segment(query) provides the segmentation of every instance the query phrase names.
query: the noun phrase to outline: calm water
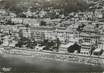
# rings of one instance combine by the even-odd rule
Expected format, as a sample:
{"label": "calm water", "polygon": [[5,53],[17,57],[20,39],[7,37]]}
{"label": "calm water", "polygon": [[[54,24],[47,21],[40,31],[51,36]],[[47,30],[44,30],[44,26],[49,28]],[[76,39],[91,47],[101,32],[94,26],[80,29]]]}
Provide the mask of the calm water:
{"label": "calm water", "polygon": [[9,56],[9,55],[2,57],[0,55],[0,68],[1,68],[0,70],[1,72],[3,67],[7,68],[11,68],[11,71],[14,72],[102,72],[103,68],[99,66],[100,67],[96,67],[89,65],[78,64],[68,63],[57,62],[53,60],[53,61],[46,60],[32,57],[31,59],[31,57],[17,56]]}

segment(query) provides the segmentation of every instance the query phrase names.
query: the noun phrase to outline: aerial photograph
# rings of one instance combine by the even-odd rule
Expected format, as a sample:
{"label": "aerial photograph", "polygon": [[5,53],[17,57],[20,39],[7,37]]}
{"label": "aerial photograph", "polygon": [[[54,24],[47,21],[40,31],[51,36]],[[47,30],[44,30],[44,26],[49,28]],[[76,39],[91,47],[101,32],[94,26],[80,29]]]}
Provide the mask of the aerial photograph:
{"label": "aerial photograph", "polygon": [[104,73],[104,0],[0,0],[0,73],[71,73],[77,72],[82,73],[94,73],[92,72],[99,73]]}

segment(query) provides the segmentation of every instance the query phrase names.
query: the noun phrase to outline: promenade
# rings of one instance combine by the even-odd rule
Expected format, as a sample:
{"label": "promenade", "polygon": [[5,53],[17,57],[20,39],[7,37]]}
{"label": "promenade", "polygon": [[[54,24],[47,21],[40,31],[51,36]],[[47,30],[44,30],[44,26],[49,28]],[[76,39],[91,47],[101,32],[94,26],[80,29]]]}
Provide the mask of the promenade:
{"label": "promenade", "polygon": [[32,50],[20,49],[16,50],[18,49],[13,49],[9,50],[4,50],[3,56],[4,55],[9,55],[7,54],[15,55],[26,56],[31,57],[35,57],[33,58],[37,57],[41,59],[49,60],[54,61],[64,62],[69,63],[84,64],[88,65],[97,66],[104,65],[104,57],[100,56],[92,56],[88,55],[90,56],[86,55],[78,54],[62,53],[58,52],[42,51],[38,51]]}

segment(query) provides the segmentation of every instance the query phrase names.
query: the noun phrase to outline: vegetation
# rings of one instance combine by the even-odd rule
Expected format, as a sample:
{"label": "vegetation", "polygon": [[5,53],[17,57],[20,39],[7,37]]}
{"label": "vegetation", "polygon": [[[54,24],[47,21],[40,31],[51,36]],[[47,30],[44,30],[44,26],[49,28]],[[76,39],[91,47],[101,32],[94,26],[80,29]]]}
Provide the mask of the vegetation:
{"label": "vegetation", "polygon": [[51,7],[61,9],[66,12],[67,11],[72,11],[83,10],[87,8],[88,6],[86,2],[82,0],[2,0],[0,3],[0,7],[6,9],[7,9],[16,13],[20,13],[24,11],[26,11],[30,6],[32,9],[32,10],[36,8],[44,8]]}

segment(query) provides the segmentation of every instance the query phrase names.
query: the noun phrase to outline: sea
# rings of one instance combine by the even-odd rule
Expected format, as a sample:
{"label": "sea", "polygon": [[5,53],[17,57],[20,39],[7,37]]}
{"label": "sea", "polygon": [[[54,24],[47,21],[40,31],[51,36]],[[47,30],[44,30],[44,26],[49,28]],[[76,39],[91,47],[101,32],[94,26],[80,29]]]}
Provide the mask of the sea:
{"label": "sea", "polygon": [[20,73],[18,72],[27,73],[35,72],[39,73],[37,72],[48,73],[64,73],[69,72],[67,73],[72,72],[98,72],[103,73],[104,69],[104,67],[99,65],[99,66],[88,65],[82,64],[72,63],[60,62],[53,60],[43,59],[36,57],[23,56],[19,55],[18,56],[16,55],[11,55],[7,54],[9,55],[0,55],[0,72],[5,72]]}

